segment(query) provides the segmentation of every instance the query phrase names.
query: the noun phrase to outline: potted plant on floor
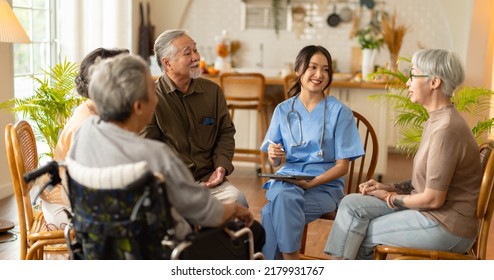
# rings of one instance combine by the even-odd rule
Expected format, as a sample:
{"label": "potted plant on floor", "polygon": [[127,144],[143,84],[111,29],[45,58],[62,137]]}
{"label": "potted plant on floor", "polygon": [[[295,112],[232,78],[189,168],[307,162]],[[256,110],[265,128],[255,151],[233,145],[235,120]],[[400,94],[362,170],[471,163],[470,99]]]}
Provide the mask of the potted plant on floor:
{"label": "potted plant on floor", "polygon": [[[409,77],[400,71],[398,66],[395,70],[380,68],[375,72],[370,75],[371,77],[382,75],[387,77],[387,92],[371,96],[371,98],[385,100],[393,109],[395,114],[394,123],[398,128],[400,136],[394,146],[400,151],[405,153],[409,156],[413,156],[418,149],[423,130],[423,124],[428,120],[429,115],[426,109],[422,106],[416,103],[411,102],[409,98],[406,83]],[[485,113],[491,106],[491,99],[494,95],[494,91],[488,89],[482,88],[464,86],[455,93],[452,99],[456,107],[467,119],[471,124],[472,133],[479,144],[483,142],[486,137],[486,133],[489,133],[494,125],[494,118],[486,118]],[[410,59],[404,58],[399,58],[399,62],[404,61],[410,63]]]}
{"label": "potted plant on floor", "polygon": [[33,123],[33,129],[38,141],[46,143],[49,149],[47,153],[39,155],[40,157],[47,156],[52,158],[59,134],[72,114],[72,110],[84,101],[84,98],[74,93],[75,85],[75,78],[78,74],[79,69],[78,64],[65,60],[49,68],[49,71],[43,70],[44,74],[44,78],[33,78],[36,84],[35,92],[33,96],[19,98],[15,97],[4,102],[0,103],[0,110],[8,110],[15,114],[17,114]]}

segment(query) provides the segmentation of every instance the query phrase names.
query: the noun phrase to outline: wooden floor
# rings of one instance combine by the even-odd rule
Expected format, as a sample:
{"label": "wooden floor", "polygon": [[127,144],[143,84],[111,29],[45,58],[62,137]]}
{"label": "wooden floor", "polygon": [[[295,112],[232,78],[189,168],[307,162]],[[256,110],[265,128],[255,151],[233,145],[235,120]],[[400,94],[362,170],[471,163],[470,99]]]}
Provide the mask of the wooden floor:
{"label": "wooden floor", "polygon": [[[256,177],[256,170],[251,167],[244,167],[236,166],[234,173],[229,177],[231,182],[240,189],[246,196],[251,210],[258,221],[260,221],[260,211],[266,202],[264,190],[261,189],[261,180]],[[318,257],[319,258],[328,259],[328,256],[322,252],[331,229],[332,221],[322,220],[317,220],[309,224],[308,238],[306,250],[306,255]],[[394,153],[388,154],[388,161],[387,174],[382,177],[382,181],[386,183],[391,182],[396,182],[410,179],[410,175],[412,171],[412,160],[405,156]],[[487,259],[494,260],[494,226],[491,226],[489,240],[491,241],[488,245]]]}
{"label": "wooden floor", "polygon": [[[253,167],[248,167],[238,164],[233,174],[229,178],[246,196],[252,212],[257,220],[260,221],[260,211],[266,202],[264,190],[261,189],[262,181],[256,176],[258,171]],[[317,220],[309,225],[308,244],[306,254],[324,258],[328,258],[322,251],[333,222]],[[401,155],[390,153],[388,159],[388,173],[382,177],[383,182],[393,182],[408,179],[411,173],[411,160]],[[0,260],[15,260],[19,259],[19,242],[17,239],[18,232],[17,227],[5,233],[0,233]],[[14,197],[12,196],[0,200],[0,219],[12,221],[17,224],[17,217]],[[487,255],[487,259],[494,260],[494,245],[490,242]],[[489,240],[494,240],[494,227],[491,227]]]}

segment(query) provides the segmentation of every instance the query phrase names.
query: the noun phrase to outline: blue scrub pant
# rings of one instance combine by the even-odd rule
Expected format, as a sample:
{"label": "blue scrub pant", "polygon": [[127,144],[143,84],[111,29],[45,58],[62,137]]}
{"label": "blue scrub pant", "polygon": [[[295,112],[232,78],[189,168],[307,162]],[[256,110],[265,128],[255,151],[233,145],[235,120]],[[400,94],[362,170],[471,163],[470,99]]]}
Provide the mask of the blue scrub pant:
{"label": "blue scrub pant", "polygon": [[391,210],[383,200],[370,196],[358,194],[351,194],[344,197],[339,205],[337,214],[325,247],[324,252],[337,258],[348,259],[373,259],[375,246],[381,244],[403,247],[408,247],[455,252],[460,253],[466,252],[474,243],[475,239],[461,237],[454,235],[432,220],[415,210]]}
{"label": "blue scrub pant", "polygon": [[291,253],[296,252],[300,249],[301,243],[301,238],[304,225],[318,218],[323,214],[335,210],[338,202],[344,194],[341,189],[324,186],[319,186],[306,191],[295,185],[282,181],[271,181],[270,186],[266,193],[267,203],[261,211],[261,222],[266,232],[266,242],[263,248],[263,253],[266,259],[275,259],[279,253]]}

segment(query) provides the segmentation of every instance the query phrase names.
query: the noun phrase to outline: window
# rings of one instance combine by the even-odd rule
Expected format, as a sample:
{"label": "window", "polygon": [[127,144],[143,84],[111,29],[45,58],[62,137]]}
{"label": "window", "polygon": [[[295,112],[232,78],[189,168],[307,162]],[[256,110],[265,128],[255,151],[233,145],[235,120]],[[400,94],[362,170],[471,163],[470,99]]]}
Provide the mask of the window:
{"label": "window", "polygon": [[[56,29],[55,10],[56,0],[12,0],[12,6],[13,10],[32,42],[29,44],[14,44],[14,49],[13,53],[14,59],[14,96],[20,98],[30,96],[34,94],[34,77],[44,78],[43,70],[47,70],[57,62],[56,35]],[[43,153],[47,152],[49,149],[47,145],[38,141],[38,152]]]}
{"label": "window", "polygon": [[34,93],[32,77],[43,77],[43,70],[48,70],[49,67],[57,62],[56,51],[56,45],[55,10],[56,0],[13,0],[12,3],[13,10],[32,41],[30,44],[14,44],[14,91],[16,97],[30,96]]}
{"label": "window", "polygon": [[[273,9],[271,1],[250,0],[242,3],[242,10],[241,29],[273,29],[275,24],[274,19],[273,13]],[[290,30],[290,18],[291,9],[285,5],[283,3],[280,7],[278,20],[279,19],[278,25],[279,30]]]}

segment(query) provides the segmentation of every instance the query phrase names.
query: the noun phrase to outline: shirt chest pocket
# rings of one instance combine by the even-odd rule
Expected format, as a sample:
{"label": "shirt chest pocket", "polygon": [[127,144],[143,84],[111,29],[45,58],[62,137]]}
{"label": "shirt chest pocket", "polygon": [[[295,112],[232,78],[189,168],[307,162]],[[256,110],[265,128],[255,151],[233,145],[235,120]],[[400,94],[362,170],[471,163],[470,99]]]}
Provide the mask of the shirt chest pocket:
{"label": "shirt chest pocket", "polygon": [[194,136],[195,140],[192,138],[192,142],[196,144],[197,148],[201,150],[212,150],[216,139],[217,131],[217,125],[213,118],[208,120],[203,119],[202,123],[196,124],[195,134]]}

